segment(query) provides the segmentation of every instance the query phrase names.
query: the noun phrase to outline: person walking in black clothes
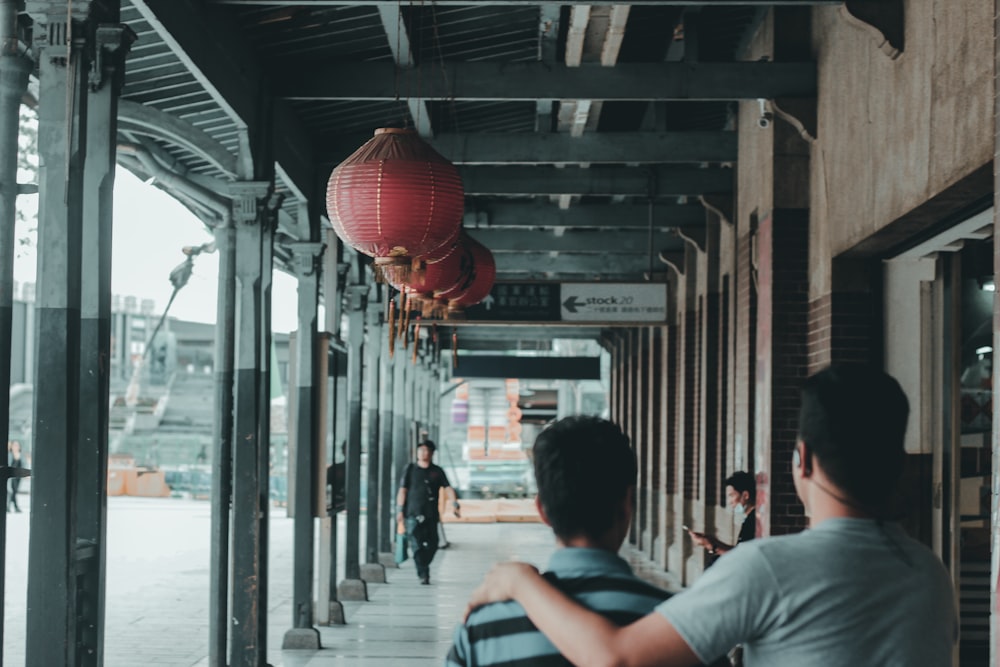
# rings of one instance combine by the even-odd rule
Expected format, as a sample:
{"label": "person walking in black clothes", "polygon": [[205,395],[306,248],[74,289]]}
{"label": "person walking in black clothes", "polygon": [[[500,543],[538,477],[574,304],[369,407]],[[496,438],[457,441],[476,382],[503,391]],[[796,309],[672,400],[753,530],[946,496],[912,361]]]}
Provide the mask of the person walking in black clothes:
{"label": "person walking in black clothes", "polygon": [[438,548],[438,525],[440,521],[438,506],[439,491],[443,488],[453,510],[455,517],[459,517],[460,507],[454,490],[451,486],[443,469],[431,462],[436,448],[435,443],[428,439],[419,443],[417,449],[417,461],[407,465],[402,474],[397,495],[397,521],[404,521],[410,548],[421,584],[430,584],[429,566]]}
{"label": "person walking in black clothes", "polygon": [[[19,468],[23,467],[22,455],[20,442],[13,440],[8,442],[8,466],[11,468]],[[10,478],[7,507],[9,513],[13,507],[14,512],[21,512],[17,502],[17,496],[21,480],[18,476]]]}

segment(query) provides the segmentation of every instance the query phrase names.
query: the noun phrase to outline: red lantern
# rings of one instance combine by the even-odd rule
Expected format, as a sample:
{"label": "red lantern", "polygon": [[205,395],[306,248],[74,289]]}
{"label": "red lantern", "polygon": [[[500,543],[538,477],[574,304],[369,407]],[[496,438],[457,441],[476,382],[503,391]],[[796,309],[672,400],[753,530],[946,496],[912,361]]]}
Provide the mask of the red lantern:
{"label": "red lantern", "polygon": [[496,274],[496,266],[494,257],[490,250],[470,236],[465,235],[465,243],[472,256],[472,266],[464,288],[459,292],[449,296],[448,313],[450,317],[460,317],[464,307],[479,303],[488,296],[495,282]]}
{"label": "red lantern", "polygon": [[327,211],[336,233],[346,243],[360,252],[375,258],[376,276],[391,278],[395,282],[406,282],[412,258],[427,255],[453,239],[461,226],[464,203],[464,193],[459,174],[455,166],[439,154],[413,131],[395,128],[380,128],[375,131],[375,136],[333,170],[327,186]]}

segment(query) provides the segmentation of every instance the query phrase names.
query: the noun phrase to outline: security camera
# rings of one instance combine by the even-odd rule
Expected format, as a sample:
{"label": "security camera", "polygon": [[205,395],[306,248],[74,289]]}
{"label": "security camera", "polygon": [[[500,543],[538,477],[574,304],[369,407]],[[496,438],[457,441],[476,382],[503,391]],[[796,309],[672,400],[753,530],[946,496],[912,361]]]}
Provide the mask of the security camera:
{"label": "security camera", "polygon": [[768,110],[767,100],[758,97],[759,115],[757,123],[760,129],[765,129],[769,128],[773,119],[773,113]]}

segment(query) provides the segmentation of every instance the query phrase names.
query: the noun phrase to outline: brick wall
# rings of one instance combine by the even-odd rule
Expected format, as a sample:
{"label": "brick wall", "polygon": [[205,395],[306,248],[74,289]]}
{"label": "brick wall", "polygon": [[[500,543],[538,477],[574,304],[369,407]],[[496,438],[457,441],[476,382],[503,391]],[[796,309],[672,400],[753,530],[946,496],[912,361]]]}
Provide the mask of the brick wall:
{"label": "brick wall", "polygon": [[666,461],[666,491],[668,495],[675,494],[677,490],[678,419],[680,415],[680,405],[677,394],[679,385],[678,381],[681,369],[678,341],[678,326],[666,326],[664,333],[666,340],[666,359],[663,366],[665,378],[667,397],[667,410],[668,420],[665,426],[666,441],[665,445]]}
{"label": "brick wall", "polygon": [[[761,252],[760,262],[770,261],[769,271],[761,270],[761,290],[770,289],[769,312],[760,311],[760,319],[770,318],[770,325],[769,358],[759,360],[770,365],[770,386],[758,386],[758,395],[771,408],[762,410],[763,417],[769,420],[768,456],[762,471],[758,466],[757,474],[767,474],[769,508],[767,517],[771,535],[795,532],[805,527],[806,521],[793,485],[790,462],[797,436],[797,422],[800,388],[809,371],[808,337],[809,325],[808,272],[808,212],[799,210],[776,210],[771,220],[770,253]],[[770,285],[762,284],[770,278]]]}
{"label": "brick wall", "polygon": [[881,322],[880,303],[873,292],[848,292],[842,291],[824,295],[809,302],[809,332],[808,339],[809,361],[809,372],[814,373],[832,363],[877,363],[879,359]]}
{"label": "brick wall", "polygon": [[751,231],[738,237],[736,250],[735,311],[735,321],[733,327],[735,338],[735,357],[733,361],[734,401],[733,419],[734,447],[742,447],[746,450],[743,460],[748,461],[747,470],[752,469],[755,453],[754,407],[755,403],[757,304],[758,297],[755,273],[752,264]]}
{"label": "brick wall", "polygon": [[684,314],[684,341],[683,350],[684,388],[683,415],[684,425],[683,490],[685,499],[692,500],[697,498],[697,451],[698,437],[697,429],[698,421],[698,361],[700,329],[698,325],[698,314],[696,308]]}
{"label": "brick wall", "polygon": [[703,366],[706,370],[703,385],[704,389],[705,425],[704,441],[705,453],[705,492],[704,499],[707,504],[718,504],[720,482],[720,461],[724,461],[724,454],[719,453],[724,449],[723,438],[719,435],[725,433],[719,424],[720,408],[724,398],[723,386],[721,374],[722,370],[719,335],[721,318],[719,293],[711,292],[706,297],[706,315],[704,319],[705,337],[705,362]]}

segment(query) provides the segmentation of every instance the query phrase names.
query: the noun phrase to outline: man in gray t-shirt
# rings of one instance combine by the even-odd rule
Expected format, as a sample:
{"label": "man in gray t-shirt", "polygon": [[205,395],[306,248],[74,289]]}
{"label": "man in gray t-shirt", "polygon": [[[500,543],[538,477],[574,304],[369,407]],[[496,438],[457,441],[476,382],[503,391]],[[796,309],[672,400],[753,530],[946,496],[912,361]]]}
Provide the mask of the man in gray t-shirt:
{"label": "man in gray t-shirt", "polygon": [[956,629],[950,580],[941,562],[927,549],[907,536],[898,525],[857,518],[831,518],[804,533],[748,542],[718,560],[690,589],[661,604],[656,610],[666,618],[696,655],[704,659],[723,654],[736,643],[743,642],[745,664],[790,667],[869,665],[911,667],[915,665],[949,665]]}
{"label": "man in gray t-shirt", "polygon": [[864,366],[832,366],[809,378],[803,388],[797,441],[792,458],[792,479],[812,526],[804,533],[743,543],[720,559],[693,587],[659,606],[655,612],[625,627],[617,627],[569,600],[524,563],[507,563],[496,566],[472,597],[471,605],[512,598],[519,602],[533,622],[570,662],[579,666],[617,664],[681,667],[717,658],[736,644],[743,644],[746,667],[948,667],[957,633],[952,587],[946,571],[931,551],[907,537],[899,526],[885,521],[906,457],[903,445],[909,405],[898,383],[882,371]]}

